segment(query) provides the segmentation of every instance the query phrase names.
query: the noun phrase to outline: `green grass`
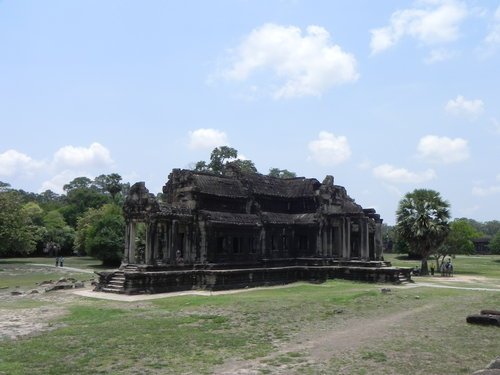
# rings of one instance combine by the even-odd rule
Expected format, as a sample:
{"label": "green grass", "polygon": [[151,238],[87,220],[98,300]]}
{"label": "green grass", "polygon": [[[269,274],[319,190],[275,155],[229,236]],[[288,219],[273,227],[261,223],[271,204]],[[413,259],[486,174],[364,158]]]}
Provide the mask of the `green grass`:
{"label": "green grass", "polygon": [[[100,270],[107,269],[107,267],[102,266],[102,262],[100,260],[90,257],[86,256],[78,257],[64,257],[64,266],[84,269],[95,270]],[[55,265],[55,257],[33,257],[29,258],[8,258],[0,259],[0,269],[4,267],[4,265],[11,264],[38,264]]]}
{"label": "green grass", "polygon": [[[500,278],[500,255],[489,255],[475,256],[457,255],[453,260],[454,272],[458,275],[471,275],[495,278]],[[420,260],[408,260],[406,254],[384,254],[385,260],[390,261],[394,266],[405,267],[411,267],[420,266]],[[430,259],[429,262],[435,262],[435,259]]]}
{"label": "green grass", "polygon": [[[229,362],[243,363],[261,373],[320,374],[469,374],[481,368],[498,355],[500,328],[470,325],[465,322],[466,315],[485,309],[500,309],[500,293],[419,287],[415,288],[398,288],[388,285],[391,293],[380,293],[381,285],[335,280],[320,284],[297,283],[282,288],[249,290],[241,293],[209,296],[182,296],[139,302],[123,302],[89,299],[57,292],[45,295],[13,298],[0,306],[0,312],[33,312],[39,320],[51,324],[53,329],[12,340],[0,338],[0,374],[69,374],[212,374]],[[357,346],[329,352],[329,357],[321,360],[315,357],[305,344],[349,327],[356,332],[352,340],[366,336],[370,339]],[[496,258],[465,258],[464,262],[488,275],[495,275]],[[56,319],[43,317],[43,309],[49,307],[64,310],[66,314]],[[17,282],[32,283],[38,275],[19,272]],[[4,263],[0,267],[32,267],[28,263]],[[381,325],[380,333],[370,336],[370,324]],[[326,341],[321,344],[327,347],[335,342]],[[386,322],[383,317],[393,317]]]}

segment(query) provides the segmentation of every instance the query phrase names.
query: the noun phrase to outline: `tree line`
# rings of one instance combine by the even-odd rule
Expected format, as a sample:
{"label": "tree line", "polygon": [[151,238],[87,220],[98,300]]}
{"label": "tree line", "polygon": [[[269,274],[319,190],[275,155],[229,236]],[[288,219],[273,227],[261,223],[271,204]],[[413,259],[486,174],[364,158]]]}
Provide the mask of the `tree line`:
{"label": "tree line", "polygon": [[432,256],[435,260],[437,269],[440,269],[442,263],[446,257],[462,254],[470,255],[475,252],[474,240],[481,238],[489,240],[489,248],[493,254],[500,254],[500,221],[494,220],[483,223],[467,218],[460,218],[450,221],[450,205],[437,191],[426,189],[417,189],[412,192],[408,193],[400,200],[396,214],[396,225],[391,227],[384,224],[384,242],[387,250],[399,253],[408,253],[410,257],[417,257],[422,259],[421,274],[428,274],[427,260]]}
{"label": "tree line", "polygon": [[[59,195],[50,190],[39,194],[12,189],[8,183],[0,182],[0,256],[55,255],[85,254],[101,259],[105,265],[119,264],[123,253],[125,226],[122,207],[130,187],[130,183],[123,183],[119,173],[98,176],[93,179],[78,177],[63,186],[64,193]],[[500,221],[481,222],[465,218],[450,220],[450,205],[435,190],[417,189],[403,197],[399,203],[395,227],[384,225],[384,241],[387,250],[422,257],[422,273],[427,274],[427,258],[434,256],[438,267],[445,257],[457,254],[474,254],[474,239],[490,236],[489,248],[493,253],[500,254]],[[210,161],[200,161],[193,165],[194,170],[222,175],[230,173],[236,168],[245,173],[258,173],[252,160],[238,160],[238,150],[227,146],[214,148],[210,156]],[[271,168],[268,175],[279,178],[295,178],[296,174],[285,169]],[[143,248],[144,233],[137,233],[137,249]],[[160,192],[157,199],[163,199]]]}
{"label": "tree line", "polygon": [[64,194],[57,194],[49,189],[40,194],[12,189],[8,183],[0,182],[0,256],[59,255],[88,254],[102,260],[104,264],[110,265],[119,263],[122,255],[125,225],[121,207],[130,187],[130,183],[123,183],[120,174],[99,175],[92,180],[86,177],[77,177],[63,187]]}
{"label": "tree line", "polygon": [[[93,179],[86,177],[77,177],[63,186],[64,194],[57,194],[49,189],[39,194],[11,188],[10,183],[0,182],[0,257],[36,255],[40,256],[75,255],[89,255],[102,260],[105,265],[115,265],[120,263],[123,253],[125,226],[122,208],[130,187],[129,183],[122,182],[122,177],[116,173],[98,175]],[[258,173],[252,160],[240,160],[236,149],[226,146],[214,148],[208,162],[200,161],[193,166],[193,170],[225,175],[230,169],[230,164],[245,172]],[[271,168],[268,175],[280,178],[295,178],[296,174],[285,169]],[[144,246],[145,231],[141,230],[137,236],[137,248],[139,252]],[[158,199],[162,200],[162,194],[158,193]]]}

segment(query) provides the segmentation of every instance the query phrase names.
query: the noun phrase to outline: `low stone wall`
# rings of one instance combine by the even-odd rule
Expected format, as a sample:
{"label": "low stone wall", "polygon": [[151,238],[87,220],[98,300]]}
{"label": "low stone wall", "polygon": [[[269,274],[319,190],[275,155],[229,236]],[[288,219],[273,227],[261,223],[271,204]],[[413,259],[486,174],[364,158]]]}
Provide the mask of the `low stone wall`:
{"label": "low stone wall", "polygon": [[[372,282],[385,282],[394,283],[399,282],[399,274],[404,273],[410,280],[410,269],[387,267],[311,266],[286,266],[284,267],[267,267],[232,269],[214,269],[164,270],[128,271],[124,272],[125,281],[121,292],[127,294],[148,294],[190,290],[194,289],[217,290],[236,289],[287,284],[299,281],[316,282],[323,282],[327,280],[336,278]],[[110,278],[108,274],[102,276],[97,290],[101,290]]]}

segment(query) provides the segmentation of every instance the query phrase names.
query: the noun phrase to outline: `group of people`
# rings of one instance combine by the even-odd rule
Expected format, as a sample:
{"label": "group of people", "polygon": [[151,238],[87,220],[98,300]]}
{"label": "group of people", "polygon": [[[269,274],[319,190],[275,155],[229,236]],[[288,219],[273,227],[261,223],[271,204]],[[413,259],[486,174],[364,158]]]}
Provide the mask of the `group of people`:
{"label": "group of people", "polygon": [[[445,261],[443,261],[440,267],[441,276],[452,276],[453,274],[453,265],[451,261],[451,258],[449,258]],[[421,272],[420,267],[416,266],[417,267],[413,268],[412,273],[415,276],[420,276]],[[435,266],[433,262],[432,261],[429,268],[431,276],[434,276],[435,272]]]}
{"label": "group of people", "polygon": [[[440,270],[442,276],[452,276],[453,274],[453,265],[451,261],[451,258],[448,258],[446,262],[444,260],[441,265]],[[430,272],[432,276],[434,275],[435,271],[435,267],[433,263],[431,263],[430,268]]]}
{"label": "group of people", "polygon": [[62,256],[57,256],[59,257],[56,257],[55,265],[56,267],[60,266],[58,267],[63,267],[64,263],[64,257]]}

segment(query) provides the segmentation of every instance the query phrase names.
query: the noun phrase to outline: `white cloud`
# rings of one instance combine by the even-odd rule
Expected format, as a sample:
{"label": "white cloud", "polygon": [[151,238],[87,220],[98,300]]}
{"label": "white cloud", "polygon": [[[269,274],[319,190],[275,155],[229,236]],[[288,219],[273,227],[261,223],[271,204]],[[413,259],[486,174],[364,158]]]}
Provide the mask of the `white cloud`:
{"label": "white cloud", "polygon": [[346,161],[351,157],[351,150],[347,138],[344,136],[336,136],[332,133],[324,131],[319,133],[318,139],[309,142],[308,146],[310,153],[309,159],[317,162],[322,165],[328,166],[332,165],[336,165]]}
{"label": "white cloud", "polygon": [[432,162],[445,163],[450,163],[462,161],[468,159],[469,153],[467,141],[461,138],[452,139],[447,137],[441,137],[433,135],[429,135],[420,139],[417,148],[419,156]]}
{"label": "white cloud", "polygon": [[494,15],[494,22],[487,36],[485,37],[484,42],[487,45],[491,46],[495,46],[500,45],[500,6],[498,6]]}
{"label": "white cloud", "polygon": [[107,148],[96,142],[93,142],[88,148],[82,147],[77,147],[69,145],[61,148],[54,154],[53,163],[54,167],[59,170],[66,168],[93,168],[98,167],[111,166],[113,163],[110,152]]}
{"label": "white cloud", "polygon": [[70,170],[64,170],[52,176],[50,179],[43,182],[39,191],[43,192],[47,190],[50,190],[56,193],[60,194],[64,193],[63,186],[71,181],[77,177],[87,177],[91,179],[95,177],[85,172]]}
{"label": "white cloud", "polygon": [[220,131],[215,129],[205,128],[201,128],[196,130],[189,132],[189,141],[188,145],[189,149],[194,150],[211,150],[216,147],[221,146],[228,145],[228,138],[225,132]]}
{"label": "white cloud", "polygon": [[455,40],[459,37],[459,29],[460,23],[464,20],[467,15],[467,9],[465,4],[461,1],[449,0],[420,1],[421,6],[402,10],[395,11],[390,18],[389,25],[384,27],[371,30],[371,41],[370,45],[372,54],[377,54],[397,44],[402,37],[408,36],[428,45],[451,42]]}
{"label": "white cloud", "polygon": [[[500,193],[500,185],[493,185],[489,186],[485,186],[487,187],[481,186],[477,186],[473,187],[472,192],[473,195],[477,196],[481,196],[483,197],[498,194]],[[498,174],[495,178],[496,182],[500,182],[500,174]]]}
{"label": "white cloud", "polygon": [[469,117],[474,118],[478,116],[484,112],[484,105],[483,101],[479,99],[469,100],[465,99],[463,96],[459,95],[454,99],[450,99],[445,106],[445,110],[449,113],[455,115],[464,115]]}
{"label": "white cloud", "polygon": [[372,170],[373,175],[377,178],[391,183],[420,183],[428,181],[434,179],[436,175],[435,171],[431,169],[418,173],[410,171],[404,168],[398,168],[388,164],[384,164],[376,167]]}
{"label": "white cloud", "polygon": [[12,176],[16,174],[19,175],[29,175],[44,166],[44,162],[35,160],[25,154],[12,149],[0,154],[0,176]]}
{"label": "white cloud", "polygon": [[478,196],[488,196],[500,193],[500,185],[496,185],[498,186],[480,187],[473,187],[472,192],[473,195]]}
{"label": "white cloud", "polygon": [[490,57],[496,53],[500,47],[500,6],[498,6],[490,22],[489,29],[488,33],[482,41],[480,46],[478,48],[479,56],[482,58],[486,58]]}
{"label": "white cloud", "polygon": [[424,60],[425,63],[429,65],[445,61],[450,59],[454,57],[455,53],[452,51],[448,50],[440,48],[442,49],[433,49],[430,53]]}
{"label": "white cloud", "polygon": [[[358,80],[359,75],[356,68],[357,63],[355,57],[351,54],[344,52],[341,47],[331,43],[329,31],[319,26],[308,26],[304,36],[300,28],[292,26],[284,26],[273,24],[266,24],[253,30],[231,54],[231,65],[220,74],[225,79],[235,81],[246,81],[251,74],[259,70],[271,71],[281,86],[272,90],[274,98],[284,98],[308,96],[319,96],[333,86]],[[256,85],[252,85],[255,91]]]}
{"label": "white cloud", "polygon": [[491,118],[491,123],[493,128],[493,132],[500,134],[500,121],[499,121],[495,118]]}

